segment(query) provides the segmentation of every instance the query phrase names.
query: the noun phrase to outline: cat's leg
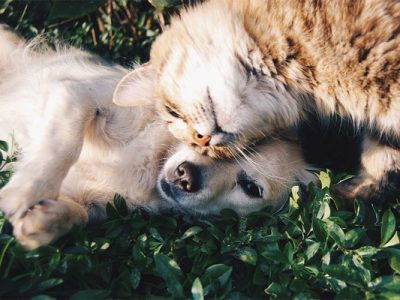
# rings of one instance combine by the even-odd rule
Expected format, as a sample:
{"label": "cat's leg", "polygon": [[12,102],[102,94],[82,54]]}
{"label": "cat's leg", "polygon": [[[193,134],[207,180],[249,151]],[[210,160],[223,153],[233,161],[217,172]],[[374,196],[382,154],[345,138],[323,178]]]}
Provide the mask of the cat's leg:
{"label": "cat's leg", "polygon": [[357,197],[369,201],[388,201],[392,200],[396,197],[400,197],[400,150],[393,148],[389,146],[380,144],[377,140],[366,138],[364,142],[361,160],[361,168],[359,173],[356,177],[338,184],[333,187],[333,191],[344,198],[349,199],[353,199]]}
{"label": "cat's leg", "polygon": [[83,226],[87,224],[88,220],[88,214],[86,209],[74,201],[62,197],[55,200],[49,200],[51,199],[42,200],[26,211],[17,219],[13,223],[15,236],[22,246],[28,249],[33,249],[43,245],[48,244],[56,240],[61,236],[68,232],[73,226]]}
{"label": "cat's leg", "polygon": [[61,81],[48,86],[47,92],[42,96],[43,100],[40,114],[31,117],[35,118],[33,132],[29,145],[23,149],[21,160],[17,163],[15,172],[10,181],[0,192],[0,208],[14,224],[26,211],[45,199],[57,199],[61,184],[72,164],[76,162],[80,154],[83,143],[85,129],[89,126],[95,117],[96,109],[85,88],[75,81]]}

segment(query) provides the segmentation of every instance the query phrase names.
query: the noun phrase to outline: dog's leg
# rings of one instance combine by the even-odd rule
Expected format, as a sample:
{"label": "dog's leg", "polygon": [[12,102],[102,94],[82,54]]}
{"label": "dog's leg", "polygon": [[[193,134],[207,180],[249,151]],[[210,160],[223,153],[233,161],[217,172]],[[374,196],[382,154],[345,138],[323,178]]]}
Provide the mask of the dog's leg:
{"label": "dog's leg", "polygon": [[333,189],[335,193],[347,199],[353,199],[357,197],[369,201],[390,201],[397,197],[400,197],[400,150],[379,143],[378,141],[367,138],[364,143],[361,161],[361,170],[357,176],[347,181],[335,185]]}
{"label": "dog's leg", "polygon": [[36,122],[32,136],[30,146],[23,150],[21,161],[17,164],[15,173],[8,184],[0,192],[0,208],[14,224],[27,210],[38,204],[41,200],[58,198],[61,184],[72,164],[76,162],[80,154],[83,142],[85,130],[95,118],[96,108],[85,87],[74,81],[63,81],[52,85],[43,96],[41,115]]}
{"label": "dog's leg", "polygon": [[18,241],[27,249],[33,249],[45,244],[51,243],[70,230],[74,225],[83,226],[88,222],[88,215],[86,209],[75,202],[65,198],[60,198],[56,200],[58,201],[46,199],[41,201],[33,206],[17,219],[13,222],[14,228],[14,234]]}
{"label": "dog's leg", "polygon": [[0,67],[2,63],[7,64],[10,58],[9,56],[17,49],[19,45],[23,45],[25,43],[24,39],[14,32],[14,30],[7,25],[5,24],[0,23],[0,46],[1,44],[0,51]]}

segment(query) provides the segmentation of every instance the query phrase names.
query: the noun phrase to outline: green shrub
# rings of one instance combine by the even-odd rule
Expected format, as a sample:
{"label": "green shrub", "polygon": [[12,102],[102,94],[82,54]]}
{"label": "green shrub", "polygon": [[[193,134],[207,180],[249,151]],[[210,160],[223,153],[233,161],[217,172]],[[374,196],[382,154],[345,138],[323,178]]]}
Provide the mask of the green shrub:
{"label": "green shrub", "polygon": [[163,27],[169,16],[179,5],[179,1],[163,0],[151,0],[155,5],[155,9],[148,1],[134,0],[82,0],[44,0],[36,1],[22,0],[16,1],[0,0],[0,21],[10,25],[27,38],[32,38],[39,34],[44,34],[50,42],[55,40],[62,41],[77,47],[81,47],[122,63],[141,62],[147,61],[151,44],[161,30],[160,19]]}
{"label": "green shrub", "polygon": [[129,212],[125,202],[119,195],[107,207],[108,218],[104,223],[81,230],[76,229],[53,245],[45,246],[33,251],[24,251],[13,238],[10,224],[0,216],[0,298],[21,298],[34,297],[42,299],[71,297],[75,299],[100,298],[165,297],[203,299],[208,298],[256,298],[271,297],[304,299],[315,298],[396,298],[400,292],[399,202],[393,203],[390,207],[355,201],[352,209],[346,210],[342,201],[330,193],[331,182],[339,180],[329,172],[320,172],[321,189],[309,184],[306,197],[299,197],[299,187],[293,187],[287,210],[279,214],[272,214],[268,209],[240,218],[234,211],[224,210],[220,219],[211,222],[206,219],[194,220],[187,216],[162,215],[153,217],[141,211]]}

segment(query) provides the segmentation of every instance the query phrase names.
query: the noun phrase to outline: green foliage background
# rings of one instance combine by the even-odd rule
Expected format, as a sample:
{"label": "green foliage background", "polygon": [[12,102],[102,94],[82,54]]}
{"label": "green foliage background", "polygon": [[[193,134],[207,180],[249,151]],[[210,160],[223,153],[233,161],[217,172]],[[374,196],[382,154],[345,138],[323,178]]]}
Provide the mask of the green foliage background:
{"label": "green foliage background", "polygon": [[27,38],[31,38],[39,34],[44,34],[49,41],[60,40],[77,47],[81,47],[122,63],[139,62],[147,61],[151,44],[168,21],[170,14],[176,11],[183,4],[178,0],[90,0],[20,0],[16,1],[6,0],[0,0],[0,21],[10,25]]}
{"label": "green foliage background", "polygon": [[[12,236],[11,225],[0,215],[0,298],[24,298],[43,299],[62,298],[83,299],[124,298],[149,298],[238,299],[274,297],[304,299],[314,298],[395,299],[400,297],[400,262],[399,229],[400,203],[380,204],[364,203],[356,200],[349,206],[330,193],[330,186],[342,178],[322,171],[319,175],[322,188],[310,185],[305,196],[299,198],[299,189],[295,186],[286,211],[277,215],[267,209],[241,219],[232,211],[223,211],[221,219],[213,222],[178,216],[150,216],[143,212],[128,212],[125,202],[118,195],[107,208],[108,218],[104,224],[82,230],[76,229],[55,244],[32,251],[24,251]],[[147,61],[151,43],[168,21],[169,15],[182,5],[179,1],[164,0],[140,1],[114,0],[62,1],[58,0],[26,1],[0,0],[0,21],[8,23],[28,39],[42,32],[51,42],[60,39],[124,64]],[[0,156],[0,188],[7,182],[11,174],[3,168],[14,158]],[[0,149],[5,150],[7,145],[0,141]]]}

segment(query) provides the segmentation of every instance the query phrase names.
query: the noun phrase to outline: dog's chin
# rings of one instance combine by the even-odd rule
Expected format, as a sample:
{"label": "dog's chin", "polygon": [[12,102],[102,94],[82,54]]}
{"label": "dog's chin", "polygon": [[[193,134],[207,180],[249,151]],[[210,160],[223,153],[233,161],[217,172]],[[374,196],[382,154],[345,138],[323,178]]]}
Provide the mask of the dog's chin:
{"label": "dog's chin", "polygon": [[179,205],[179,201],[176,200],[172,187],[172,185],[168,183],[165,179],[161,179],[158,184],[158,188],[161,194],[162,198],[175,205]]}

